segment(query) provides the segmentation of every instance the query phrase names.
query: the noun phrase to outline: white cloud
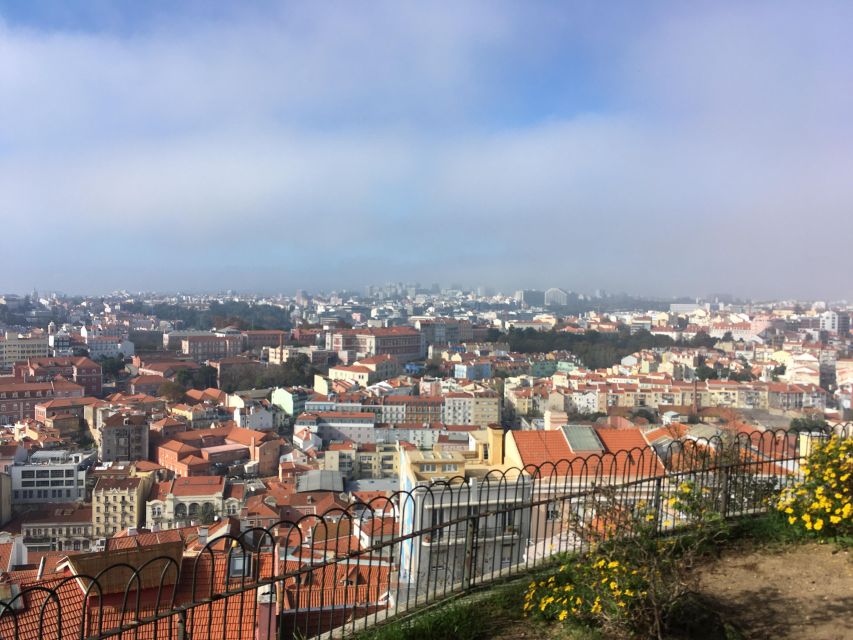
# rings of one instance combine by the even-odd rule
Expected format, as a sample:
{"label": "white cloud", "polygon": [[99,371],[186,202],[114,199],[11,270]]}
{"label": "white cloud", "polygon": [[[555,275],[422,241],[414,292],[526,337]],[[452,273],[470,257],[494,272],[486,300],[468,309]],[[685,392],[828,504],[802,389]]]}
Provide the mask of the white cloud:
{"label": "white cloud", "polygon": [[[129,37],[100,33],[49,33],[0,24],[0,214],[8,233],[40,233],[45,257],[36,267],[17,261],[0,275],[0,288],[27,289],[31,279],[59,288],[154,287],[174,284],[175,273],[139,272],[122,251],[92,239],[96,229],[121,243],[137,237],[150,261],[167,260],[182,274],[179,286],[275,287],[265,274],[282,268],[293,279],[281,286],[357,285],[374,278],[413,279],[618,289],[668,293],[730,289],[744,295],[851,295],[845,283],[831,276],[843,270],[846,244],[853,233],[852,126],[846,117],[853,97],[849,59],[853,49],[833,12],[806,12],[798,6],[715,5],[647,18],[643,29],[593,37],[581,25],[501,6],[452,4],[433,11],[395,4],[368,11],[347,3],[331,14],[302,9],[269,17],[163,27]],[[594,73],[609,100],[563,112],[530,106],[531,118],[518,121],[490,120],[491,101],[528,87],[522,76],[533,71],[571,87],[573,74]],[[558,55],[567,32],[591,59],[563,71],[543,54]],[[92,265],[73,273],[55,271],[68,242],[88,247]],[[537,26],[548,43],[526,46]],[[100,267],[118,256],[126,262],[104,274]],[[581,17],[600,26],[606,18],[586,10]]]}

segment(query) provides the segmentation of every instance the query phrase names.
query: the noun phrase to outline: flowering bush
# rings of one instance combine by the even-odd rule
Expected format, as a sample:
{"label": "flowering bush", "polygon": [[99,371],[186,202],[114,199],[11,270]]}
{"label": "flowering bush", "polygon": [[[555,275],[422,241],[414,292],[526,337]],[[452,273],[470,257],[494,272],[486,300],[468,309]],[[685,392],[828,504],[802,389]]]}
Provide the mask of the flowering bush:
{"label": "flowering bush", "polygon": [[787,516],[789,524],[820,536],[835,537],[845,537],[853,535],[853,472],[853,438],[833,437],[816,446],[801,467],[803,479],[782,491],[776,507]]}
{"label": "flowering bush", "polygon": [[523,607],[525,616],[534,615],[549,620],[563,621],[570,618],[584,623],[607,627],[617,627],[630,617],[630,611],[638,601],[648,595],[649,577],[644,570],[627,566],[618,560],[590,557],[583,561],[562,563],[557,573],[543,580],[531,582],[526,593]]}
{"label": "flowering bush", "polygon": [[[596,553],[567,561],[551,577],[530,583],[524,601],[524,615],[559,621],[569,620],[604,629],[609,637],[626,636],[661,637],[670,614],[688,590],[686,574],[695,556],[724,530],[722,519],[714,509],[716,497],[711,489],[699,487],[694,481],[684,481],[679,484],[666,504],[663,515],[668,519],[660,523],[654,505],[642,500],[629,508],[608,488],[603,489],[584,519],[574,523],[576,533],[596,543]],[[659,524],[666,529],[676,524],[690,524],[689,533],[680,536],[659,537]]]}

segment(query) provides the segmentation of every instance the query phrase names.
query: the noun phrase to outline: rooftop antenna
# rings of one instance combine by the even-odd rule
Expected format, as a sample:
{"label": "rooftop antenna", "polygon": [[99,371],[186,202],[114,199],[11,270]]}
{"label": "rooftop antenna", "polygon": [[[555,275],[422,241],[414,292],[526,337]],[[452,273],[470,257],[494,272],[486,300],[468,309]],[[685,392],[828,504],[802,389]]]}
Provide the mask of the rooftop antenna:
{"label": "rooftop antenna", "polygon": [[40,581],[43,576],[46,562],[46,557],[43,555],[40,560],[36,579]]}

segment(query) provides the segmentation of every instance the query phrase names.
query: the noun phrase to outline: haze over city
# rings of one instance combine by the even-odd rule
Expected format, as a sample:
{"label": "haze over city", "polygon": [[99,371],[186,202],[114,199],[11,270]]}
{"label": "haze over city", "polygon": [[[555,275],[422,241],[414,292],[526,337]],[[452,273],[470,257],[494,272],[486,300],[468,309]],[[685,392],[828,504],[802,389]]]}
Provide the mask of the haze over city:
{"label": "haze over city", "polygon": [[853,2],[775,0],[420,0],[0,0],[0,640],[531,640],[853,639],[853,290],[849,268],[853,222]]}
{"label": "haze over city", "polygon": [[[505,289],[555,286],[584,291],[600,288],[646,295],[696,295],[725,290],[742,297],[850,298],[850,282],[843,278],[853,225],[853,122],[853,42],[849,37],[853,8],[849,3],[503,3],[231,3],[0,2],[0,217],[6,258],[0,271],[0,290],[27,291],[33,287],[87,293],[122,289],[286,291],[351,287],[382,281],[458,282]],[[26,242],[26,258],[9,255],[12,239]]]}

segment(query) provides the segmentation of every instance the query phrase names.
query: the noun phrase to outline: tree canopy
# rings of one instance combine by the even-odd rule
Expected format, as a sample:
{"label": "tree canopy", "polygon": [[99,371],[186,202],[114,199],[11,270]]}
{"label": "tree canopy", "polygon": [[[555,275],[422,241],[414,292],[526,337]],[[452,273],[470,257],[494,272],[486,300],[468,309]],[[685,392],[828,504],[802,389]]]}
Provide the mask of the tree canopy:
{"label": "tree canopy", "polygon": [[289,386],[312,386],[316,370],[305,355],[299,354],[281,365],[272,365],[262,368],[238,368],[225,374],[220,382],[220,388],[227,392],[231,392],[242,389]]}
{"label": "tree canopy", "polygon": [[552,331],[540,332],[530,329],[520,330],[512,329],[507,333],[502,333],[496,330],[490,330],[488,337],[491,341],[508,341],[511,350],[520,353],[545,353],[557,350],[567,350],[579,357],[586,367],[593,369],[611,366],[619,362],[626,356],[643,349],[662,348],[677,346],[713,346],[714,340],[705,334],[698,334],[696,340],[677,342],[666,336],[657,336],[643,330],[632,333],[626,328],[622,328],[615,333],[602,333],[591,331],[581,334]]}

